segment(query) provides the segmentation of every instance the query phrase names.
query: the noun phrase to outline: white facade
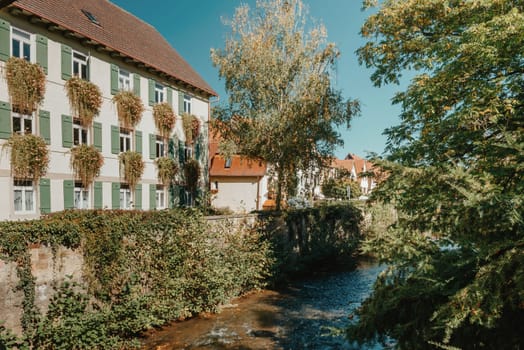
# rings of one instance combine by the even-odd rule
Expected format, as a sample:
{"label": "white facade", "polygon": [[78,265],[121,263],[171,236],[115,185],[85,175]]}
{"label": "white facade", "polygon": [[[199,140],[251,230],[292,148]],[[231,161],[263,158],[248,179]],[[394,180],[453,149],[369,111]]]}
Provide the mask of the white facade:
{"label": "white facade", "polygon": [[[164,101],[169,102],[177,115],[184,111],[184,106],[178,101],[184,101],[184,96],[188,97],[191,105],[191,113],[197,116],[202,122],[200,162],[202,166],[207,166],[207,123],[209,119],[209,99],[189,91],[143,69],[122,59],[113,58],[108,54],[82,45],[80,40],[70,39],[60,33],[47,31],[44,27],[34,25],[23,17],[13,16],[4,11],[0,11],[0,21],[9,26],[12,38],[14,28],[30,34],[31,61],[36,62],[36,42],[37,34],[47,37],[47,75],[45,99],[39,109],[33,113],[33,134],[42,135],[39,115],[41,111],[49,112],[50,140],[48,147],[50,154],[50,161],[47,174],[43,178],[43,183],[49,186],[50,200],[46,205],[51,207],[47,210],[41,210],[42,199],[40,183],[24,187],[11,176],[9,156],[4,150],[0,157],[0,193],[4,196],[0,203],[0,219],[16,220],[34,218],[45,212],[61,211],[68,208],[72,199],[67,196],[72,192],[67,186],[75,181],[70,164],[70,147],[64,146],[64,124],[66,129],[71,125],[64,121],[64,117],[73,117],[64,87],[66,81],[62,77],[64,55],[63,50],[64,45],[89,58],[89,80],[98,86],[102,92],[103,100],[101,111],[94,121],[101,130],[101,145],[104,164],[99,175],[85,193],[73,193],[83,199],[83,205],[89,208],[121,208],[117,203],[122,199],[125,203],[129,194],[131,202],[129,209],[146,209],[162,207],[156,203],[158,185],[157,172],[154,162],[151,137],[158,134],[153,119],[153,108],[149,103],[149,86],[152,79],[163,86]],[[135,83],[139,83],[140,96],[145,108],[141,121],[130,134],[130,146],[133,151],[141,151],[145,169],[139,185],[134,193],[126,193],[124,185],[120,176],[118,155],[111,146],[115,136],[114,131],[119,125],[111,89],[112,80],[111,73],[115,66],[130,73],[130,90],[137,90]],[[0,103],[9,103],[7,84],[4,75],[5,62],[0,59],[0,71],[3,77],[0,81]],[[15,204],[15,200],[23,199],[24,205],[31,202],[23,196],[32,197],[33,204],[31,210],[22,210]],[[87,130],[87,144],[93,144],[96,131],[93,123]],[[176,136],[174,131],[171,139],[177,148],[182,135]],[[0,118],[9,118],[12,126],[13,111],[9,117],[4,110]],[[163,207],[168,206],[168,189],[164,188],[165,203]],[[122,184],[117,198],[116,184]],[[0,147],[7,141],[0,138]],[[173,156],[178,157],[179,152],[176,148]],[[206,185],[203,177],[202,186]],[[33,191],[27,190],[32,187]]]}
{"label": "white facade", "polygon": [[246,213],[257,210],[262,210],[263,203],[267,200],[268,190],[268,185],[267,176],[261,177],[213,177],[211,184],[212,193],[216,191],[212,196],[212,202],[213,206],[219,209],[228,209],[236,213]]}

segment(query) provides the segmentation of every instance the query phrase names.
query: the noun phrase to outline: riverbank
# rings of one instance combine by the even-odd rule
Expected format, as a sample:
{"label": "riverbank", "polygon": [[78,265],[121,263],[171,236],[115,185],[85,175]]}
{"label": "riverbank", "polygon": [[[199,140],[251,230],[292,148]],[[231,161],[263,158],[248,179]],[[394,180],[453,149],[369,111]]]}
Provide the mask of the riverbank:
{"label": "riverbank", "polygon": [[[252,350],[275,349],[350,349],[350,345],[342,334],[334,335],[332,329],[343,329],[349,321],[348,317],[370,293],[373,283],[383,267],[362,261],[355,270],[322,274],[315,277],[294,281],[285,288],[277,290],[265,290],[232,300],[230,304],[222,308],[218,314],[204,314],[186,321],[176,322],[160,330],[149,332],[143,340],[143,350],[189,349],[193,350],[222,349],[248,349]],[[367,349],[381,349],[379,345]]]}

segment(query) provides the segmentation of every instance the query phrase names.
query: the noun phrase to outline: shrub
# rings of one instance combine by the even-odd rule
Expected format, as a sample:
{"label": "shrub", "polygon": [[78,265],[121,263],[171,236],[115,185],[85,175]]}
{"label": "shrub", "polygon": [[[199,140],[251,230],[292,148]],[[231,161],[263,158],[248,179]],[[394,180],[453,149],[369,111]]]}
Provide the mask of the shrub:
{"label": "shrub", "polygon": [[141,120],[144,107],[140,98],[130,91],[120,91],[113,97],[112,101],[116,105],[118,117],[120,122],[124,128],[134,128]]}
{"label": "shrub", "polygon": [[142,159],[142,155],[140,153],[131,151],[127,151],[119,154],[120,166],[120,170],[123,175],[124,180],[128,183],[131,189],[134,189],[136,185],[140,180],[143,174],[144,168],[144,163]]}
{"label": "shrub", "polygon": [[173,182],[175,177],[178,173],[178,169],[177,162],[173,159],[166,157],[161,157],[154,160],[157,167],[157,171],[158,177],[162,184],[167,185]]}
{"label": "shrub", "polygon": [[94,178],[98,176],[100,172],[100,170],[104,163],[104,159],[100,151],[96,147],[83,144],[71,149],[71,166],[74,170],[75,176],[81,180],[84,187],[86,188],[90,185]]}
{"label": "shrub", "polygon": [[99,114],[102,103],[102,97],[100,89],[93,83],[77,77],[73,77],[66,82],[65,87],[73,115],[81,120],[83,126],[87,126],[91,125],[93,118]]}
{"label": "shrub", "polygon": [[191,159],[184,164],[184,173],[185,183],[188,190],[194,193],[197,189],[201,171],[199,162],[197,160]]}
{"label": "shrub", "polygon": [[27,114],[31,114],[42,102],[44,98],[46,78],[43,69],[37,64],[33,64],[22,58],[12,57],[7,60],[5,68],[8,90],[12,105],[22,113]]}
{"label": "shrub", "polygon": [[171,107],[168,103],[158,103],[153,108],[153,114],[155,125],[159,131],[160,135],[165,138],[169,137],[175,125],[176,120],[176,116]]}
{"label": "shrub", "polygon": [[21,134],[13,134],[1,148],[5,147],[9,148],[10,154],[11,172],[12,170],[13,177],[23,179],[31,179],[36,182],[43,176],[46,174],[49,163],[49,152],[45,140],[39,136],[31,134],[19,135]]}
{"label": "shrub", "polygon": [[182,116],[183,125],[184,131],[186,138],[186,144],[191,144],[195,141],[194,140],[198,138],[200,131],[200,123],[197,117],[193,115],[186,113],[185,112]]}

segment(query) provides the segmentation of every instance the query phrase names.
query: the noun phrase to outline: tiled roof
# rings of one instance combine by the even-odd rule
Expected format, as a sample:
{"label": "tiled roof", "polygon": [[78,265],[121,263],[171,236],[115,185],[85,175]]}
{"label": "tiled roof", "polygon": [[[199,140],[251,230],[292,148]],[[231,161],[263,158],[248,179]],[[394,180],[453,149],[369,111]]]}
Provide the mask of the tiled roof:
{"label": "tiled roof", "polygon": [[[193,86],[207,94],[216,96],[217,94],[193,69],[164,38],[156,29],[128,12],[106,0],[15,0],[12,5],[37,16],[64,29],[80,35],[141,63],[174,78],[178,81]],[[100,25],[94,24],[81,10],[87,11],[95,16]]]}
{"label": "tiled roof", "polygon": [[243,177],[257,177],[266,175],[266,163],[262,161],[247,159],[238,155],[232,155],[230,168],[225,167],[226,159],[220,155],[216,154],[212,158],[209,173],[210,176],[220,176]]}

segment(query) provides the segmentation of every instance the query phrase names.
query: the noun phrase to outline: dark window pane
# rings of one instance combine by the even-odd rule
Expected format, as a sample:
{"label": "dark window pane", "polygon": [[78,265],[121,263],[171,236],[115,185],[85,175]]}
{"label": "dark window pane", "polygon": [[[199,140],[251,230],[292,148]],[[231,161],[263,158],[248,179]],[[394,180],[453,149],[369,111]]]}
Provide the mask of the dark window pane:
{"label": "dark window pane", "polygon": [[73,75],[75,76],[79,76],[79,63],[77,62],[73,62]]}
{"label": "dark window pane", "polygon": [[13,120],[13,132],[16,133],[20,133],[21,131],[21,119],[17,117],[14,117]]}
{"label": "dark window pane", "polygon": [[15,39],[13,39],[12,42],[12,56],[16,57],[20,57],[20,41]]}
{"label": "dark window pane", "polygon": [[23,45],[23,49],[24,59],[27,59],[25,60],[30,61],[31,57],[30,56],[30,45],[28,43],[24,43]]}
{"label": "dark window pane", "polygon": [[87,79],[87,65],[81,65],[81,78],[83,79]]}
{"label": "dark window pane", "polygon": [[87,131],[86,129],[82,129],[81,133],[82,135],[82,144],[87,144]]}
{"label": "dark window pane", "polygon": [[24,119],[24,133],[27,134],[31,134],[32,132],[32,121],[29,119]]}

